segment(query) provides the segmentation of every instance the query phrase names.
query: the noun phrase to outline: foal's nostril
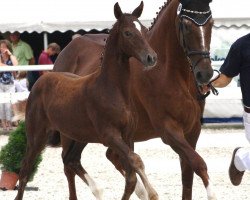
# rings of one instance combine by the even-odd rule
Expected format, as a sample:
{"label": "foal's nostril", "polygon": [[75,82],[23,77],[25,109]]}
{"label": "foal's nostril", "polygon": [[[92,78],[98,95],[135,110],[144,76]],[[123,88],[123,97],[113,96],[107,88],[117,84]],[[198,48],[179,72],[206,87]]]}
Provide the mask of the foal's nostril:
{"label": "foal's nostril", "polygon": [[157,59],[156,56],[148,55],[147,58],[147,62],[149,66],[151,66],[155,65]]}

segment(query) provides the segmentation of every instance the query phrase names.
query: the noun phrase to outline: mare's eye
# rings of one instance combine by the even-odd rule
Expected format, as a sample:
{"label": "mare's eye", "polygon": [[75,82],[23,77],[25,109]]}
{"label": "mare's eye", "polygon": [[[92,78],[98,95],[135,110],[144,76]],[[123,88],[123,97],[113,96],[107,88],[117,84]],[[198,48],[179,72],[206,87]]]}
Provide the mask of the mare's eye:
{"label": "mare's eye", "polygon": [[132,36],[132,33],[128,31],[125,31],[124,34],[127,38],[128,37]]}

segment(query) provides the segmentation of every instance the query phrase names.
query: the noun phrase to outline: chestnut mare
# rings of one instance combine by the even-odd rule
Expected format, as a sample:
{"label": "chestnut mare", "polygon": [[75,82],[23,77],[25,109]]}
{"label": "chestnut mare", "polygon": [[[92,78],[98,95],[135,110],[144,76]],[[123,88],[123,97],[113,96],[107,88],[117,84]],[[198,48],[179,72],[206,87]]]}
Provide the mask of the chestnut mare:
{"label": "chestnut mare", "polygon": [[[141,25],[137,18],[141,15],[143,8],[143,2],[130,14],[123,14],[117,2],[114,7],[114,13],[117,20],[112,29],[106,45],[106,49],[102,64],[101,70],[96,73],[83,77],[68,73],[53,72],[43,75],[36,83],[33,87],[27,102],[25,121],[26,121],[27,151],[23,161],[19,176],[19,186],[18,193],[15,199],[20,200],[23,198],[24,189],[31,171],[35,158],[44,148],[46,144],[50,130],[60,131],[62,138],[63,150],[62,155],[65,166],[65,174],[70,173],[70,168],[67,168],[68,161],[75,153],[71,148],[69,144],[65,144],[63,138],[85,144],[90,143],[100,143],[112,149],[119,157],[122,167],[125,171],[125,177],[126,179],[124,193],[122,197],[123,200],[128,200],[133,192],[137,181],[136,172],[140,177],[148,193],[149,200],[158,200],[158,195],[150,184],[144,170],[144,165],[140,157],[132,151],[133,137],[133,109],[130,97],[130,77],[129,58],[133,57],[140,61],[148,73],[152,67],[156,64],[157,55],[149,45],[145,37],[146,28]],[[70,193],[70,200],[78,199],[73,193]],[[102,199],[97,190],[95,194],[97,199]],[[85,176],[89,184],[91,187],[91,181],[88,176]]]}
{"label": "chestnut mare", "polygon": [[[132,95],[136,110],[137,123],[134,138],[134,142],[160,137],[164,143],[170,145],[175,152],[179,154],[182,173],[182,199],[188,200],[192,200],[192,188],[194,171],[202,180],[207,192],[208,199],[212,200],[216,199],[207,171],[207,167],[205,162],[202,158],[195,150],[201,129],[201,124],[200,120],[203,113],[205,102],[199,91],[199,87],[208,83],[213,74],[209,52],[210,48],[211,36],[213,21],[209,4],[212,0],[170,0],[163,5],[158,15],[147,34],[149,42],[158,55],[158,61],[156,67],[149,72],[143,71],[141,65],[133,59],[130,60],[130,67],[132,79]],[[54,67],[54,71],[60,71],[71,72],[83,76],[87,75],[100,70],[101,54],[103,50],[103,46],[91,40],[90,36],[87,37],[83,36],[73,41],[61,52],[56,61]],[[107,152],[107,158],[122,172],[119,161],[110,148]],[[80,151],[85,147],[78,144],[74,147]],[[58,134],[54,134],[53,139],[57,138]],[[79,161],[75,163],[80,164],[80,155],[78,155]]]}

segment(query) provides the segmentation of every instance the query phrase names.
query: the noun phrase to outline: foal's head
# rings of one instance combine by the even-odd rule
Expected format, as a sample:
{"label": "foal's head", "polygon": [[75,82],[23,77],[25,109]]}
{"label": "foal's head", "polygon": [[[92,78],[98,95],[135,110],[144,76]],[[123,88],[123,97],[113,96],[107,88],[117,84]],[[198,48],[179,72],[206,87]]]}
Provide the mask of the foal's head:
{"label": "foal's head", "polygon": [[208,83],[211,78],[213,74],[213,70],[211,66],[210,53],[210,47],[212,27],[213,23],[212,14],[210,9],[209,4],[212,0],[179,0],[180,2],[179,6],[177,10],[177,14],[176,23],[177,31],[181,45],[186,54],[191,65],[198,85],[202,85]]}
{"label": "foal's head", "polygon": [[157,56],[155,52],[149,45],[146,39],[146,35],[147,29],[142,25],[138,19],[141,15],[143,8],[143,2],[130,14],[127,14],[122,12],[118,3],[115,4],[114,9],[114,14],[117,20],[112,30],[111,29],[110,37],[113,33],[118,34],[118,45],[119,49],[127,58],[134,57],[142,63],[148,69],[156,65]]}

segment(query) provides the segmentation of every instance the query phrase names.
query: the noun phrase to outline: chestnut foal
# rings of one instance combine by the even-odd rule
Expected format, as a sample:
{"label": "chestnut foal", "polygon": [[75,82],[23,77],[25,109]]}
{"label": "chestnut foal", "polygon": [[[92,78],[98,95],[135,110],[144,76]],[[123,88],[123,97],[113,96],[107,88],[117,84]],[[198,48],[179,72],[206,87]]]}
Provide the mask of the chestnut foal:
{"label": "chestnut foal", "polygon": [[[130,97],[130,73],[129,58],[134,57],[143,64],[145,69],[151,69],[156,63],[156,54],[145,39],[145,29],[138,20],[143,10],[143,2],[130,14],[123,14],[117,2],[114,7],[114,14],[117,20],[112,29],[108,39],[101,69],[99,72],[83,77],[67,73],[54,72],[43,75],[34,85],[27,101],[26,116],[27,149],[19,175],[19,186],[18,193],[15,200],[21,200],[23,197],[24,189],[26,185],[36,157],[44,149],[49,135],[49,131],[59,131],[63,137],[68,138],[80,143],[101,143],[111,149],[119,156],[120,162],[125,171],[126,182],[122,200],[128,200],[133,192],[137,181],[136,172],[140,177],[147,191],[149,200],[158,200],[158,195],[150,184],[146,176],[144,169],[144,165],[140,157],[133,152],[133,104]],[[63,160],[66,166],[69,159],[67,155],[71,156],[74,149],[71,145],[63,146]],[[70,194],[70,200],[77,200],[76,195],[73,190]],[[97,192],[96,198],[101,198]],[[65,172],[67,176],[67,166]]]}

